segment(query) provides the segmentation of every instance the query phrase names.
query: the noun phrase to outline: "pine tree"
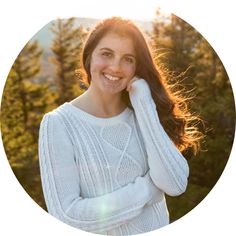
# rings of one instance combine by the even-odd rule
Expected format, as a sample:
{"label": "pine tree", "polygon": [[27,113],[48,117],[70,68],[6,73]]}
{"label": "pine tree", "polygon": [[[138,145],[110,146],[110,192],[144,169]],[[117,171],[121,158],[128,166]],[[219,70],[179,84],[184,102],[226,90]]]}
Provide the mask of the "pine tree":
{"label": "pine tree", "polygon": [[193,50],[196,43],[197,37],[198,35],[194,29],[188,24],[176,16],[172,15],[164,19],[163,18],[164,22],[159,22],[160,18],[160,15],[158,20],[154,21],[153,34],[153,43],[155,48],[162,56],[157,57],[164,62],[168,66],[170,70],[181,72],[187,69],[192,61],[191,56]]}
{"label": "pine tree", "polygon": [[[172,15],[168,17],[164,17],[159,10],[157,13],[157,18],[153,24],[152,44],[155,52],[156,62],[162,68],[168,68],[163,72],[173,76],[169,82],[175,82],[181,79],[181,82],[187,90],[193,90],[194,97],[190,104],[190,110],[194,113],[200,115],[204,122],[205,127],[199,127],[206,136],[204,140],[203,148],[204,152],[200,152],[196,158],[189,158],[190,172],[189,184],[187,191],[181,196],[177,198],[173,198],[167,197],[172,222],[188,212],[202,200],[215,184],[223,171],[229,156],[232,145],[234,135],[235,119],[235,110],[233,94],[229,79],[225,70],[218,56],[206,40],[192,27],[187,23],[176,16]],[[191,157],[192,152],[186,152],[187,157]]]}
{"label": "pine tree", "polygon": [[51,48],[54,54],[52,61],[56,67],[56,83],[58,94],[58,98],[56,102],[59,105],[67,101],[72,100],[76,96],[82,93],[80,86],[79,80],[75,78],[75,71],[80,65],[80,55],[82,47],[86,33],[82,26],[78,27],[75,27],[75,18],[68,19],[59,19],[53,23],[52,29],[51,29],[55,36],[53,43]]}
{"label": "pine tree", "polygon": [[42,54],[42,51],[39,47],[37,42],[33,42],[31,43],[27,43],[16,59],[11,69],[6,82],[3,94],[1,109],[1,129],[5,151],[13,171],[19,181],[30,196],[38,202],[41,206],[45,207],[42,194],[39,175],[38,156],[37,157],[38,149],[38,131],[39,125],[47,105],[47,99],[45,95],[47,90],[47,86],[38,84],[33,81],[40,70],[40,58]]}
{"label": "pine tree", "polygon": [[207,136],[205,145],[207,150],[204,154],[200,156],[200,160],[192,159],[192,165],[194,170],[202,168],[203,165],[205,170],[204,172],[197,171],[196,175],[198,178],[192,178],[192,182],[212,188],[222,173],[227,162],[231,149],[234,137],[235,117],[235,110],[234,99],[231,84],[223,65],[220,59],[216,53],[206,40],[202,38],[195,51],[196,71],[197,71],[194,82],[196,88],[195,93],[196,95],[194,100],[193,107],[200,112],[205,121],[207,132],[206,131]]}

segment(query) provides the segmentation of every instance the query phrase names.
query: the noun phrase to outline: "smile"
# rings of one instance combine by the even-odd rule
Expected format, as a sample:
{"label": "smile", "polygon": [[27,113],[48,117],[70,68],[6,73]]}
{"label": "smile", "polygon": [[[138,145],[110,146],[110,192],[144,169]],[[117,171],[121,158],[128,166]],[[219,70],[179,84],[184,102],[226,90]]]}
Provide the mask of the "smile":
{"label": "smile", "polygon": [[107,79],[113,81],[117,81],[121,79],[122,78],[118,77],[112,76],[108,74],[103,74]]}

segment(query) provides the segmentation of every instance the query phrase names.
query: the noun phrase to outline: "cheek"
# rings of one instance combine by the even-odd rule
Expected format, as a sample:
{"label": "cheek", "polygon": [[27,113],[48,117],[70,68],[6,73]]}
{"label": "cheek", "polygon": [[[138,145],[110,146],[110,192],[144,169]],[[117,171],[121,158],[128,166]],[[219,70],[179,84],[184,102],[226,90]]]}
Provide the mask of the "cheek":
{"label": "cheek", "polygon": [[106,67],[106,64],[101,60],[99,60],[95,59],[97,60],[92,61],[94,60],[91,61],[90,70],[91,75],[95,73],[98,73]]}
{"label": "cheek", "polygon": [[136,66],[134,65],[130,65],[125,68],[125,70],[128,78],[129,77],[131,80],[134,76],[136,71]]}
{"label": "cheek", "polygon": [[127,85],[133,78],[135,76],[136,68],[135,66],[130,66],[130,65],[125,68],[124,69],[126,77],[125,81],[124,79],[123,82],[123,90]]}

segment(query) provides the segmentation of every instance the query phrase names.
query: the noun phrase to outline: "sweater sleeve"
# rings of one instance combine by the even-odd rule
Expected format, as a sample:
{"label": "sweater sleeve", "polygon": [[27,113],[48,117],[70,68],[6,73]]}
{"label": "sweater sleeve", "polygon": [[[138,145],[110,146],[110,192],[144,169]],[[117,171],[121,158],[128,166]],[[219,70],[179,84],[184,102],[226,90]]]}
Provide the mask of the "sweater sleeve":
{"label": "sweater sleeve", "polygon": [[174,196],[180,195],[182,193],[186,190],[188,180],[189,170],[188,164],[186,160],[169,137],[161,124],[157,113],[156,106],[152,98],[150,89],[148,83],[143,79],[138,79],[132,83],[130,92],[129,93],[131,102],[134,109],[137,120],[141,130],[145,145],[148,157],[148,162],[150,170],[150,175],[155,185],[163,191],[169,195]]}
{"label": "sweater sleeve", "polygon": [[73,145],[65,127],[60,120],[59,116],[51,112],[45,115],[40,125],[39,140],[39,154],[40,168],[42,184],[45,200],[49,213],[64,222],[77,228],[91,232],[102,232],[113,229],[121,225],[142,213],[144,207],[156,194],[156,188],[151,179],[149,173],[142,177],[137,177],[134,182],[127,185],[113,192],[98,197],[90,198],[82,198],[80,192],[80,184],[78,170],[75,160]]}

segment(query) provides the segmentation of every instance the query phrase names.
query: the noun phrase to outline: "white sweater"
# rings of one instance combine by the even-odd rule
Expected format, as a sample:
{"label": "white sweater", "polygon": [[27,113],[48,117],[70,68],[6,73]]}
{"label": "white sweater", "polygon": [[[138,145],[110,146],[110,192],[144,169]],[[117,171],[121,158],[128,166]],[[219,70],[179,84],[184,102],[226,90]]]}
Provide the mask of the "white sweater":
{"label": "white sweater", "polygon": [[130,94],[130,99],[135,112],[127,108],[119,115],[109,118],[99,118],[87,113],[67,102],[45,115],[41,123],[39,141],[39,155],[42,184],[47,208],[49,213],[67,224],[86,231],[106,235],[132,235],[151,231],[169,224],[169,219],[164,194],[175,196],[185,192],[189,171],[187,162],[165,132],[159,120],[149,87],[145,80],[141,79],[133,82]]}

